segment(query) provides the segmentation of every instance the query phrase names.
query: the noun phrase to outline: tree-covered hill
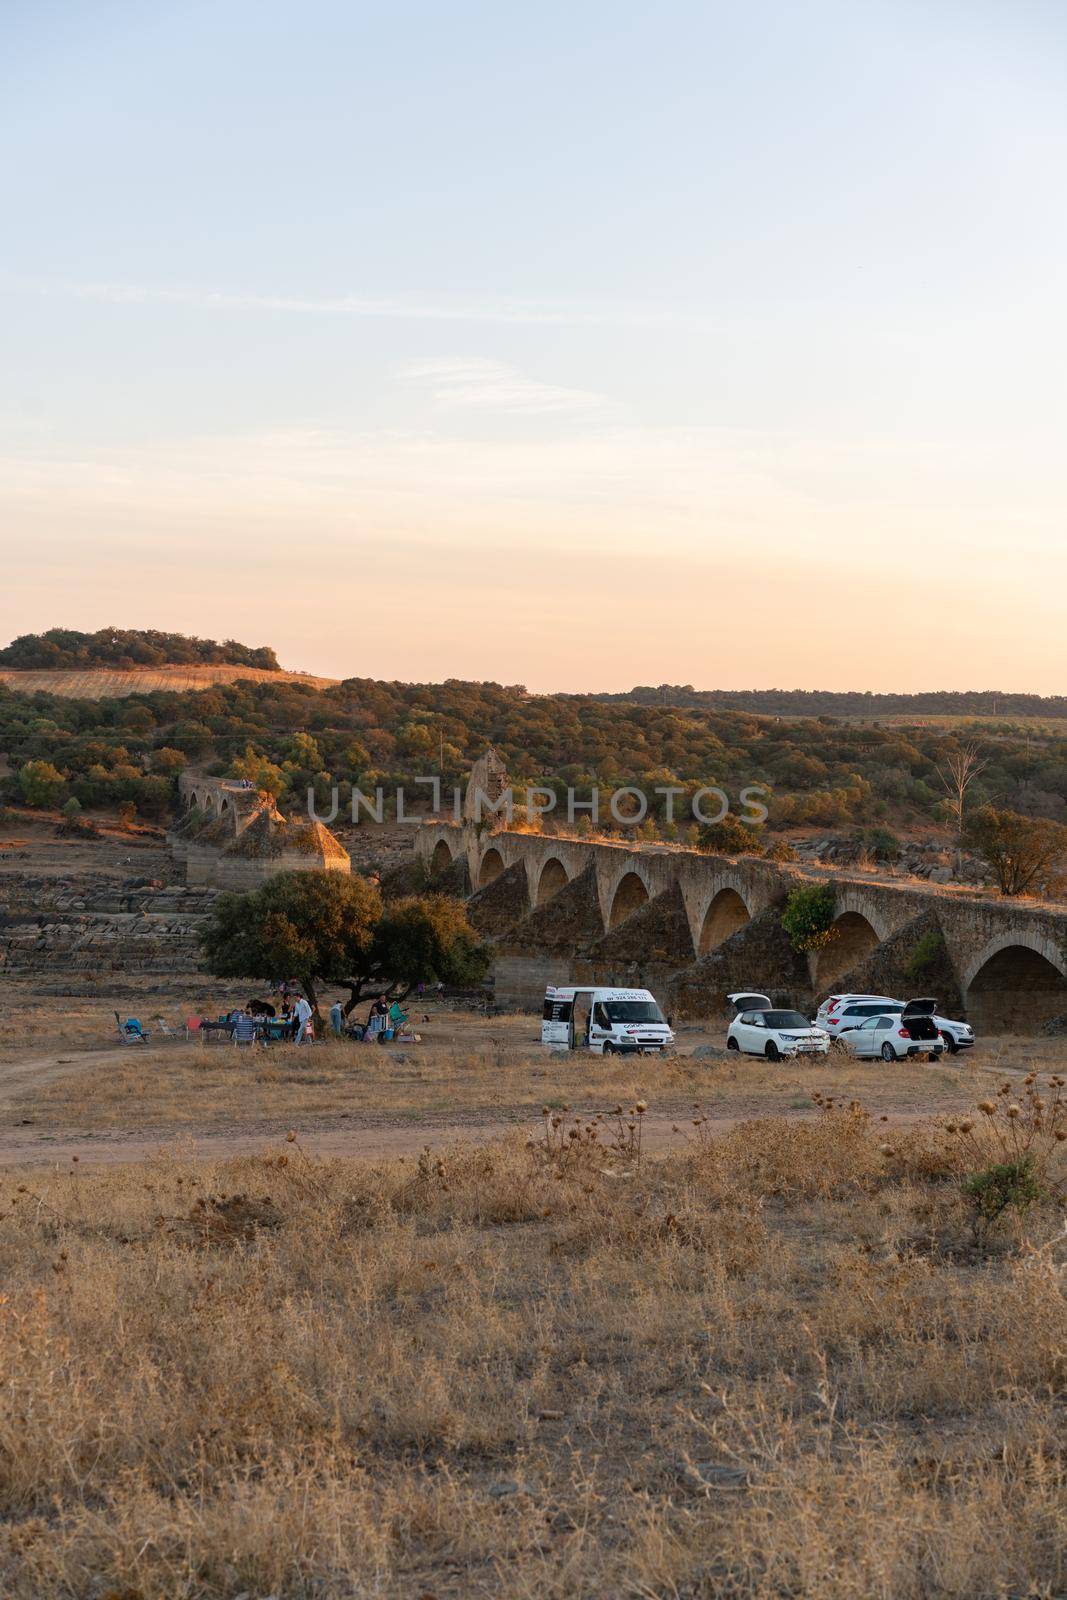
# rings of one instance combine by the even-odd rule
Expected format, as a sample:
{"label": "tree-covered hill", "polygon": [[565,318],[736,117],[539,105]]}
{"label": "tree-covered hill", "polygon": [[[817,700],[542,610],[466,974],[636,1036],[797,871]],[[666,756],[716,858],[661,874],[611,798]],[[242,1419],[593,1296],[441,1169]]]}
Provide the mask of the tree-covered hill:
{"label": "tree-covered hill", "polygon": [[939,771],[962,742],[975,742],[984,765],[969,798],[1063,821],[1067,810],[1067,736],[1011,721],[902,726],[692,706],[644,704],[589,695],[536,695],[494,683],[409,684],[356,677],[323,689],[281,676],[182,692],[134,693],[122,699],[82,700],[0,690],[0,744],[10,767],[2,788],[8,801],[99,806],[132,801],[145,816],[163,816],[173,800],[175,774],[189,761],[212,772],[244,775],[301,805],[311,785],[325,807],[334,783],[347,809],[353,787],[428,794],[411,786],[414,777],[440,774],[447,783],[460,782],[489,742],[502,753],[514,783],[545,781],[561,789],[637,785],[647,790],[662,819],[664,800],[651,794],[656,787],[718,785],[734,795],[749,782],[768,785],[772,826],[908,826],[942,821],[945,790]]}
{"label": "tree-covered hill", "polygon": [[231,664],[266,670],[280,670],[274,650],[267,646],[250,647],[233,640],[221,642],[159,631],[106,627],[93,633],[57,628],[38,634],[21,635],[0,651],[0,667],[15,670],[46,669],[88,669],[112,666],[126,670],[160,665]]}
{"label": "tree-covered hill", "polygon": [[611,702],[742,711],[770,715],[808,716],[829,715],[845,717],[1035,717],[1067,720],[1067,696],[1051,696],[994,690],[934,691],[915,693],[882,693],[816,690],[699,690],[690,685],[639,686],[621,693],[597,696]]}

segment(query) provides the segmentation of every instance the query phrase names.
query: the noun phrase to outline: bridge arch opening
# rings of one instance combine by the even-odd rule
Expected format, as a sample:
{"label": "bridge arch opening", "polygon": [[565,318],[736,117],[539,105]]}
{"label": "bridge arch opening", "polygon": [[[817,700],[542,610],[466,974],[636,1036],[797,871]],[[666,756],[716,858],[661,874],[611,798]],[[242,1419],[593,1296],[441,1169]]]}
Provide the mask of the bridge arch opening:
{"label": "bridge arch opening", "polygon": [[826,990],[863,961],[880,944],[879,936],[867,918],[857,911],[846,911],[836,918],[832,926],[832,938],[818,954],[815,983],[817,993]]}
{"label": "bridge arch opening", "polygon": [[1067,1011],[1067,978],[1052,961],[1028,945],[1009,944],[989,957],[979,969],[969,985],[966,998],[969,1020],[977,1033],[1035,1032],[1042,1023]]}
{"label": "bridge arch opening", "polygon": [[430,863],[430,873],[435,876],[444,872],[451,864],[453,860],[453,855],[447,840],[441,837],[437,842],[432,853]]}
{"label": "bridge arch opening", "polygon": [[479,888],[485,887],[502,874],[505,869],[504,859],[497,847],[492,847],[486,851],[482,859],[479,870],[478,884]]}
{"label": "bridge arch opening", "polygon": [[538,881],[536,899],[536,905],[541,906],[556,896],[569,882],[568,875],[561,861],[555,857],[551,857],[543,866]]}
{"label": "bridge arch opening", "polygon": [[619,926],[650,900],[648,891],[641,877],[635,871],[629,871],[622,878],[618,884],[612,899],[608,920],[609,931]]}
{"label": "bridge arch opening", "polygon": [[715,949],[750,920],[750,913],[744,900],[734,888],[724,887],[713,898],[706,912],[700,932],[697,953],[702,956]]}

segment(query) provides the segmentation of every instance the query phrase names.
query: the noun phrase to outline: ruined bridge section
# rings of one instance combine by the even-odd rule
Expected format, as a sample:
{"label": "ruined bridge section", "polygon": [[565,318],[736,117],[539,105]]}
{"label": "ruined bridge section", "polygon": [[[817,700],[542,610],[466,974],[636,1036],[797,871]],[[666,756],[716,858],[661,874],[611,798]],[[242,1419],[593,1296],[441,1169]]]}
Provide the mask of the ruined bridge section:
{"label": "ruined bridge section", "polygon": [[[472,907],[499,947],[498,976],[513,974],[503,994],[530,1003],[541,981],[634,980],[639,974],[674,987],[674,975],[683,975],[684,1008],[692,1010],[703,983],[709,1009],[725,987],[758,985],[805,1006],[835,987],[871,988],[880,971],[899,988],[909,956],[925,932],[936,933],[942,954],[935,991],[957,998],[984,1031],[1033,1031],[1044,1019],[1067,1012],[1067,910],[1012,903],[994,896],[926,889],[814,872],[750,857],[731,858],[667,847],[606,844],[432,822],[419,828],[415,850],[433,877],[465,863]],[[799,962],[788,954],[779,921],[781,902],[798,883],[828,883],[835,895],[835,937],[824,950]],[[565,927],[575,929],[570,947],[565,946]]]}

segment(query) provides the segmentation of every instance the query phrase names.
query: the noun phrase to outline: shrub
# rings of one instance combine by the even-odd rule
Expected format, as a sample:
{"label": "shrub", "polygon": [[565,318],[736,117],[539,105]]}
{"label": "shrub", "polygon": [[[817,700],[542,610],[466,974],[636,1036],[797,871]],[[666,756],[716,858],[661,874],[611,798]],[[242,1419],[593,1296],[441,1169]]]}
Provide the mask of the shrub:
{"label": "shrub", "polygon": [[1002,895],[1011,896],[1046,890],[1061,872],[1067,855],[1067,828],[1045,818],[1029,818],[1012,811],[983,806],[969,819],[964,836],[967,844],[990,866]]}
{"label": "shrub", "polygon": [[834,895],[832,889],[822,885],[798,886],[789,893],[781,919],[781,925],[788,936],[793,949],[801,954],[823,948],[834,939]]}
{"label": "shrub", "polygon": [[944,956],[944,939],[942,933],[931,928],[920,937],[905,967],[905,972],[909,979],[922,979],[938,967]]}
{"label": "shrub", "polygon": [[987,1231],[1010,1207],[1023,1212],[1043,1196],[1043,1191],[1036,1177],[1031,1159],[1027,1156],[1014,1161],[992,1165],[965,1178],[961,1188],[975,1210],[976,1227]]}
{"label": "shrub", "polygon": [[887,862],[899,860],[901,852],[901,843],[896,834],[886,827],[874,827],[861,830],[856,839],[877,861]]}
{"label": "shrub", "polygon": [[762,855],[764,851],[759,835],[760,830],[756,827],[745,823],[729,812],[721,821],[700,826],[698,834],[699,847],[706,852],[730,855]]}

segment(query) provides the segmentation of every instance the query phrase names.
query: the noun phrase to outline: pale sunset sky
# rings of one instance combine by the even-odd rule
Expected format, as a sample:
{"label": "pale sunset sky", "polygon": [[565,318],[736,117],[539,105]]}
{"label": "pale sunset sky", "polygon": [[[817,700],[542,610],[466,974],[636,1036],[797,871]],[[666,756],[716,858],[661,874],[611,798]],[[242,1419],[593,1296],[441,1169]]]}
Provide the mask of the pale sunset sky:
{"label": "pale sunset sky", "polygon": [[181,0],[5,0],[0,7],[0,323],[4,380],[0,396],[0,640],[49,627],[146,626],[273,644],[285,665],[336,676],[490,678],[540,689],[612,689],[668,681],[715,687],[1067,689],[1067,10],[1060,0],[645,0],[456,0]]}

